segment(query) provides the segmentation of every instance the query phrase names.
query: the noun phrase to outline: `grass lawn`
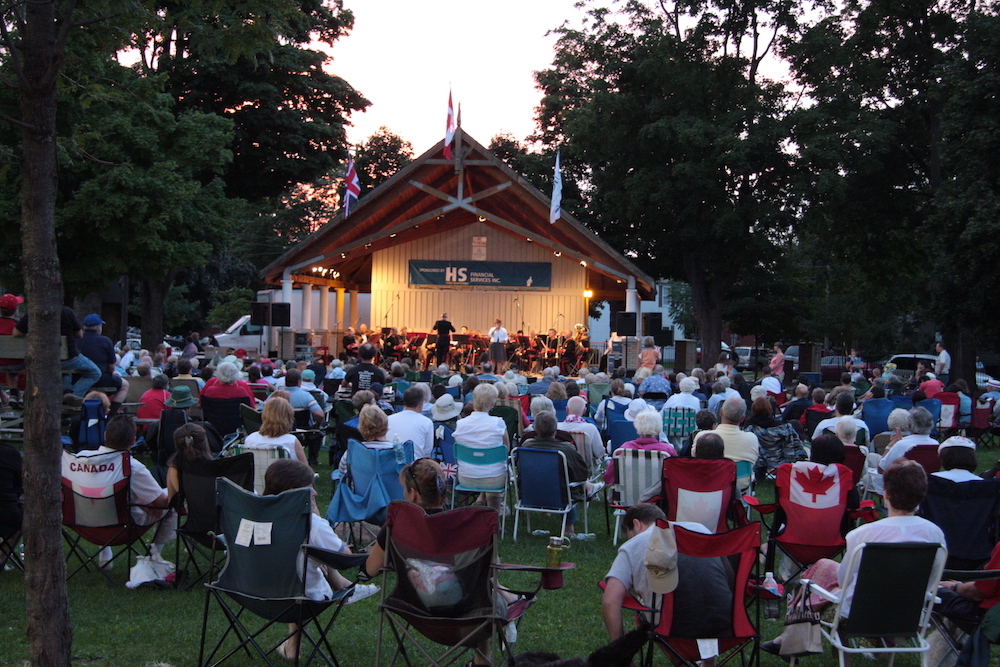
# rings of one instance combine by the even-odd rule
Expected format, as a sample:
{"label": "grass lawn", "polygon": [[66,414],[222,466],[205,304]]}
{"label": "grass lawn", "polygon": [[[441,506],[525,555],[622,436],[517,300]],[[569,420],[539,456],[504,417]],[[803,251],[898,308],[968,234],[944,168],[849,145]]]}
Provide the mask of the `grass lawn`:
{"label": "grass lawn", "polygon": [[[205,594],[197,588],[184,592],[125,589],[127,574],[124,564],[118,564],[113,572],[114,586],[97,572],[78,574],[68,585],[73,624],[75,664],[100,666],[195,665],[197,660]],[[566,657],[582,657],[606,643],[607,637],[600,614],[600,591],[597,586],[613,560],[616,551],[605,528],[603,505],[592,504],[590,512],[591,531],[598,534],[595,542],[574,542],[565,559],[576,563],[576,569],[566,574],[564,589],[540,592],[540,600],[529,612],[520,628],[517,651],[548,650]],[[377,596],[346,607],[334,627],[332,642],[343,666],[374,665],[378,625]],[[0,665],[23,665],[28,656],[24,610],[23,575],[19,572],[1,572],[0,577]],[[518,541],[511,540],[512,517],[499,550],[504,563],[543,564],[547,538],[527,536],[523,526]],[[323,509],[332,495],[328,466],[321,466],[317,486]],[[223,627],[221,612],[211,609],[208,635],[217,637]],[[780,621],[764,622],[760,632],[765,640],[781,633]],[[806,664],[824,666],[837,664],[829,648],[825,655],[810,658]],[[557,519],[551,517],[533,520],[533,528],[557,529]],[[773,496],[773,487],[767,481],[758,487],[758,495],[765,501]],[[983,451],[979,453],[982,468],[993,465],[997,453]],[[785,664],[776,657],[762,653],[762,665],[776,667]],[[262,664],[249,659],[244,654],[234,657],[229,665]],[[918,659],[904,656],[900,665],[916,665]],[[517,578],[501,578],[501,582],[517,588]],[[168,546],[164,555],[173,560],[173,545]],[[656,664],[669,664],[660,655]]]}

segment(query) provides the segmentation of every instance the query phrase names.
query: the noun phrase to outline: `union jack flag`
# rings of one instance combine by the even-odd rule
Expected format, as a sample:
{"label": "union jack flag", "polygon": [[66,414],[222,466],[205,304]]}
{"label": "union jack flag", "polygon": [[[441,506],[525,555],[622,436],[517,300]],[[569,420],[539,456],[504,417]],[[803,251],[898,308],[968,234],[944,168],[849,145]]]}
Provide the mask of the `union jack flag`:
{"label": "union jack flag", "polygon": [[346,219],[350,214],[352,204],[357,201],[360,195],[360,183],[353,159],[349,159],[345,181],[344,212],[343,217]]}

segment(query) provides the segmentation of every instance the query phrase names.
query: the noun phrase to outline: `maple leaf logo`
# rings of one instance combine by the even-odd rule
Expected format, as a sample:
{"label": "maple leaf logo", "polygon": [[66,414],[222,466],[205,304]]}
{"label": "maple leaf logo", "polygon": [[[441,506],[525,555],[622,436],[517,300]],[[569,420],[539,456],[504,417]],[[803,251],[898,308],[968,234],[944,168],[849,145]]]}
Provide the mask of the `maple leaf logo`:
{"label": "maple leaf logo", "polygon": [[816,503],[819,495],[826,495],[826,492],[837,482],[833,476],[825,477],[822,470],[818,467],[811,467],[806,474],[797,470],[795,472],[795,481],[801,486],[803,491],[812,495],[812,502]]}

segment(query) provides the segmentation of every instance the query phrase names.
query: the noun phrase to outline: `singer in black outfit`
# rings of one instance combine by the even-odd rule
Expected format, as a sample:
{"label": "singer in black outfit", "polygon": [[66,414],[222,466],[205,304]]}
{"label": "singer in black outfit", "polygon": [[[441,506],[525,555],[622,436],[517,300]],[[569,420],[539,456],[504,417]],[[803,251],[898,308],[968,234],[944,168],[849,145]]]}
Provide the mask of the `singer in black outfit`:
{"label": "singer in black outfit", "polygon": [[435,344],[435,356],[438,364],[446,364],[449,362],[450,342],[450,334],[456,332],[456,330],[448,319],[448,313],[444,313],[438,321],[434,324],[433,329],[437,335],[437,340]]}

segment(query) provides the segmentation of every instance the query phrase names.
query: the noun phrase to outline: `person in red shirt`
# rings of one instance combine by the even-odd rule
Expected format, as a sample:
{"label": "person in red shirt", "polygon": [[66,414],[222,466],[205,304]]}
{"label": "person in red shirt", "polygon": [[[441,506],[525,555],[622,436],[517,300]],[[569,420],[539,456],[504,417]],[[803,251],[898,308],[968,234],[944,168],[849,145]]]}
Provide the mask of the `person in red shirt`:
{"label": "person in red shirt", "polygon": [[234,363],[226,361],[219,364],[214,375],[215,382],[206,382],[204,389],[200,392],[199,399],[206,396],[210,398],[226,398],[249,397],[251,406],[256,405],[252,390],[246,382],[241,379],[241,372]]}
{"label": "person in red shirt", "polygon": [[143,405],[137,409],[136,417],[140,419],[159,419],[163,411],[166,407],[166,403],[170,396],[170,391],[168,390],[169,380],[165,375],[158,375],[152,379],[151,388],[141,396],[140,401]]}

